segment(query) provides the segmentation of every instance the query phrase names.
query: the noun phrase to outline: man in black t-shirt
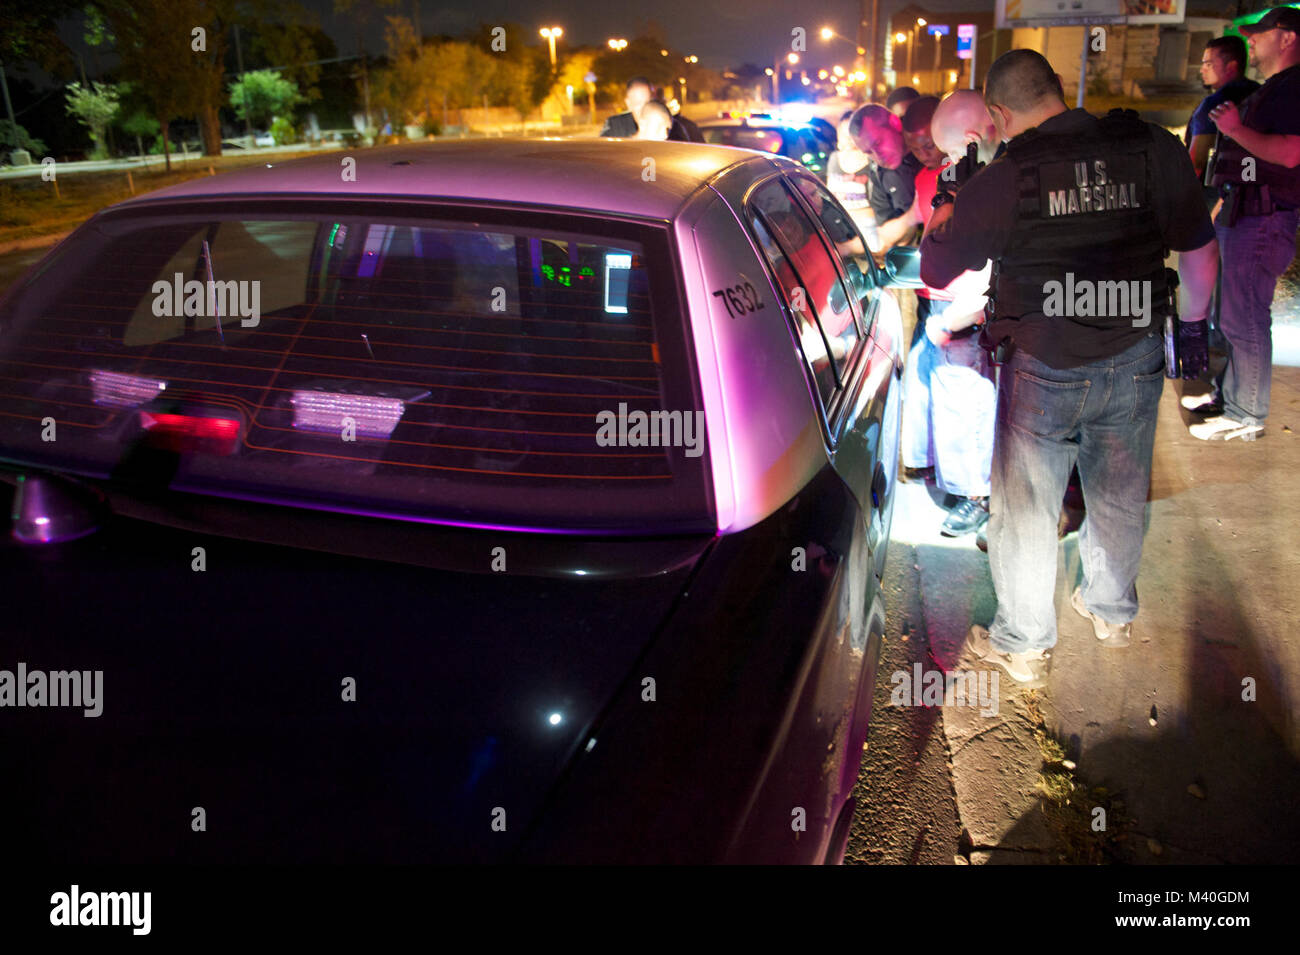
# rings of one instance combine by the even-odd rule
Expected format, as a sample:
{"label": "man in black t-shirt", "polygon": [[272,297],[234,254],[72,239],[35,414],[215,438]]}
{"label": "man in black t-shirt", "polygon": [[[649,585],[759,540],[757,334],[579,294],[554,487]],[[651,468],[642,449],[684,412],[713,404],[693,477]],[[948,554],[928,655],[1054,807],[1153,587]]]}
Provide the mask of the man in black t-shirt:
{"label": "man in black t-shirt", "polygon": [[1184,140],[1187,145],[1197,174],[1203,177],[1210,159],[1216,131],[1210,112],[1223,101],[1238,103],[1258,89],[1260,84],[1245,77],[1247,62],[1246,44],[1240,37],[1228,35],[1214,38],[1207,45],[1202,56],[1200,75],[1210,92],[1197,106],[1189,120]]}
{"label": "man in black t-shirt", "polygon": [[993,259],[988,339],[999,344],[1000,367],[992,470],[988,550],[999,608],[989,629],[973,628],[968,643],[976,658],[999,666],[1021,684],[1042,684],[1046,654],[1057,642],[1055,594],[1059,511],[1072,466],[1077,466],[1089,509],[1078,539],[1084,579],[1070,600],[1104,647],[1127,647],[1138,606],[1135,582],[1141,555],[1157,410],[1164,382],[1163,324],[1168,300],[1164,250],[1180,250],[1181,316],[1189,334],[1184,373],[1199,372],[1207,360],[1204,327],[1218,266],[1216,239],[1187,150],[1174,136],[1127,113],[1101,119],[1066,107],[1059,78],[1040,53],[1014,49],[991,65],[983,96],[1006,151],[962,184],[953,203],[939,197],[921,246],[921,278],[937,288]]}
{"label": "man in black t-shirt", "polygon": [[1269,408],[1272,363],[1271,306],[1278,280],[1295,255],[1297,230],[1300,225],[1300,10],[1278,6],[1254,24],[1240,28],[1248,38],[1252,62],[1267,81],[1239,105],[1223,102],[1209,112],[1222,137],[1214,169],[1214,183],[1222,188],[1224,200],[1215,223],[1223,264],[1219,327],[1227,344],[1228,362],[1209,396],[1183,398],[1184,408],[1212,416],[1190,427],[1192,436],[1205,440],[1253,440],[1262,433]]}

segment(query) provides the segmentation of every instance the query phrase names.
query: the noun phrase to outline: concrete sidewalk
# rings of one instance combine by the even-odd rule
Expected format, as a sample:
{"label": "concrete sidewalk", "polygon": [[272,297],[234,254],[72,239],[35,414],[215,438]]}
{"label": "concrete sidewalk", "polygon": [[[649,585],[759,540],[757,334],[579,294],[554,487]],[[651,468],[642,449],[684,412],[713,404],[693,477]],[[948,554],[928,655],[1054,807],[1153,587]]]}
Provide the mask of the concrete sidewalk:
{"label": "concrete sidewalk", "polygon": [[[1300,816],[1294,810],[1300,786],[1300,643],[1295,639],[1300,571],[1300,368],[1276,366],[1267,433],[1254,443],[1211,444],[1191,438],[1185,427],[1191,417],[1177,404],[1183,383],[1166,383],[1157,433],[1146,542],[1138,584],[1141,607],[1129,649],[1102,650],[1087,622],[1069,607],[1069,597],[1080,576],[1076,534],[1069,535],[1059,547],[1056,601],[1060,631],[1048,684],[1036,697],[1046,728],[1065,745],[1069,774],[1090,787],[1101,787],[1121,804],[1127,823],[1112,808],[1108,834],[1091,830],[1092,805],[1077,807],[1080,824],[1070,838],[1107,842],[1109,858],[1140,863],[1289,863],[1300,846]],[[945,706],[942,716],[966,854],[973,863],[1051,863],[1063,860],[1061,832],[1051,826],[1038,785],[1045,761],[1035,738],[1034,698],[1001,673],[999,713],[982,717],[977,707]],[[937,534],[943,515],[934,487],[903,483],[895,516],[893,541],[915,549],[922,625],[913,638],[927,641],[925,656],[947,671],[956,667],[970,624],[989,624],[996,605],[986,558],[969,537],[953,542]]]}

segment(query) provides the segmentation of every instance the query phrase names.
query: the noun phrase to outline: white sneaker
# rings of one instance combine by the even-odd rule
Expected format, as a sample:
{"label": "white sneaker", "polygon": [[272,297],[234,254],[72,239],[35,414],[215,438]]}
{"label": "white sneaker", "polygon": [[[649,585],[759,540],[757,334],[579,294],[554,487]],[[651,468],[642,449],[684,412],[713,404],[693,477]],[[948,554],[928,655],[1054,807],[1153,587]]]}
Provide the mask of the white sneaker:
{"label": "white sneaker", "polygon": [[993,664],[1005,671],[1012,679],[1025,688],[1043,688],[1047,681],[1048,656],[1042,649],[1020,653],[1006,653],[998,650],[991,645],[987,628],[975,624],[969,631],[962,655],[968,654],[978,661]]}
{"label": "white sneaker", "polygon": [[1116,648],[1123,648],[1129,646],[1131,634],[1131,623],[1117,624],[1108,623],[1098,616],[1088,611],[1081,598],[1081,587],[1076,587],[1071,596],[1070,602],[1071,606],[1079,615],[1092,622],[1095,636],[1105,647]]}
{"label": "white sneaker", "polygon": [[1221,403],[1212,392],[1201,395],[1185,395],[1181,397],[1180,403],[1183,408],[1194,412],[1205,412],[1212,408],[1221,408]]}
{"label": "white sneaker", "polygon": [[1264,426],[1259,424],[1248,424],[1224,415],[1220,415],[1206,419],[1200,423],[1189,426],[1190,435],[1201,440],[1214,441],[1223,441],[1239,438],[1246,441],[1254,441],[1264,430]]}

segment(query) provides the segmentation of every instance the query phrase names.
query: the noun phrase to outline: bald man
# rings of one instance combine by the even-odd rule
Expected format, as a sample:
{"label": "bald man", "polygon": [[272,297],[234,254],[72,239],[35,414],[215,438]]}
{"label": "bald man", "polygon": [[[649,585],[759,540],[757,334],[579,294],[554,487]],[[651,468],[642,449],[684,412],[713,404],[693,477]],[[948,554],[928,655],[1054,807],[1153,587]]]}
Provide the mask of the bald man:
{"label": "bald man", "polygon": [[934,143],[954,163],[964,157],[968,143],[976,143],[979,151],[979,162],[986,163],[992,161],[998,151],[999,141],[994,123],[985,104],[983,94],[973,90],[960,90],[952,93],[940,103],[932,118],[931,129]]}

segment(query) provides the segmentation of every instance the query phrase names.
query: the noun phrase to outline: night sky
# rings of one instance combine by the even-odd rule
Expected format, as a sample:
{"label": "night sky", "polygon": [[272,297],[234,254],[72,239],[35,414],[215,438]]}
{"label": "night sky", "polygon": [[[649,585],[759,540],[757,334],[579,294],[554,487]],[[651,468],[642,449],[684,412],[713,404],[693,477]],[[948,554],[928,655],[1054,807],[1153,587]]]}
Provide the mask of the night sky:
{"label": "night sky", "polygon": [[[676,53],[699,55],[701,65],[722,69],[748,61],[761,65],[770,63],[779,50],[788,52],[792,27],[801,26],[807,28],[809,61],[812,65],[849,64],[856,53],[852,44],[837,40],[822,42],[817,32],[825,25],[853,40],[860,3],[856,0],[660,0],[640,7],[598,0],[461,0],[450,3],[427,0],[421,5],[420,25],[424,32],[457,34],[473,30],[479,24],[512,21],[536,28],[554,23],[566,31],[560,47],[571,38],[578,44],[602,45],[608,37],[633,38],[643,22],[653,18]],[[333,15],[331,0],[307,0],[308,7],[321,12],[321,23],[343,52],[355,47],[354,30],[349,20]],[[405,0],[394,10],[377,10],[368,33],[368,48],[375,53],[382,51],[383,15],[395,13],[411,16],[412,2]],[[881,0],[880,16],[905,5],[897,0]],[[974,0],[965,6],[993,6]]]}

